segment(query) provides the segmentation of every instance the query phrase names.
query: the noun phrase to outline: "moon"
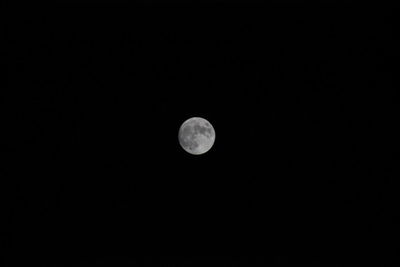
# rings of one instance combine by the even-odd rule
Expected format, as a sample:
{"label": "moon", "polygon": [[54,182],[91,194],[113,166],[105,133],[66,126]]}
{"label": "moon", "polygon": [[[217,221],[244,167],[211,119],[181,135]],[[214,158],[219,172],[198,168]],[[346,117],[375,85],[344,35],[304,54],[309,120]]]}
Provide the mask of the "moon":
{"label": "moon", "polygon": [[178,136],[179,142],[182,148],[187,152],[194,155],[198,155],[203,154],[210,150],[213,145],[215,141],[215,131],[213,127],[210,122],[205,119],[198,117],[192,117],[184,122],[180,127]]}

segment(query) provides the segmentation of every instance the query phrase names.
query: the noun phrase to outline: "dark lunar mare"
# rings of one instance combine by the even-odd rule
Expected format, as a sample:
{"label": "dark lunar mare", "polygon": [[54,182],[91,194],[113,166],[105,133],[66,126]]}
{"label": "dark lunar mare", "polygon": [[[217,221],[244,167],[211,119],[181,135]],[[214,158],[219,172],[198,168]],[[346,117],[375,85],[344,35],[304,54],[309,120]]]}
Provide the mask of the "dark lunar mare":
{"label": "dark lunar mare", "polygon": [[202,126],[201,126],[198,124],[197,123],[194,127],[194,131],[195,133],[199,133],[208,136],[206,137],[210,137],[212,133],[211,128],[206,127]]}

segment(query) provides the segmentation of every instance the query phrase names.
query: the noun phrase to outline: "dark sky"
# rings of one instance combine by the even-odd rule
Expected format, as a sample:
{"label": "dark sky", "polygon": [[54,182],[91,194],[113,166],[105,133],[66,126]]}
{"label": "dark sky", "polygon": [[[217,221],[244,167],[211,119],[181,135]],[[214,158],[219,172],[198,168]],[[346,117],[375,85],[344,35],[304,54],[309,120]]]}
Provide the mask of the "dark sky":
{"label": "dark sky", "polygon": [[[7,71],[6,90],[2,91],[1,110],[2,131],[1,150],[4,157],[0,171],[2,238],[6,263],[23,263],[100,265],[108,263],[148,265],[217,263],[221,266],[248,266],[269,263],[317,263],[394,262],[395,248],[388,245],[395,235],[399,217],[394,203],[397,199],[394,178],[395,154],[392,150],[395,124],[394,94],[390,61],[394,56],[390,12],[363,13],[348,9],[298,9],[278,8],[261,11],[255,9],[203,10],[203,15],[186,14],[183,19],[174,15],[186,11],[170,10],[170,16],[147,15],[144,20],[123,9],[83,10],[19,18],[10,15],[6,23]],[[217,137],[214,147],[205,155],[193,156],[180,149],[177,136],[181,123],[192,116],[204,117],[214,125]]]}

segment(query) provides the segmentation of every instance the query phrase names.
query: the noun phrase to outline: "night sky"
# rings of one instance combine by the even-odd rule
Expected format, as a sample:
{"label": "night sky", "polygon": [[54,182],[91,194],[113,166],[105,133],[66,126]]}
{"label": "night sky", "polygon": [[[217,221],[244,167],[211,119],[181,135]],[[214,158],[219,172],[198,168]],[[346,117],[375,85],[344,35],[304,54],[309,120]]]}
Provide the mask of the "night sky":
{"label": "night sky", "polygon": [[[46,266],[101,266],[109,264],[116,266],[195,266],[248,266],[272,263],[329,263],[394,262],[396,248],[389,245],[399,231],[398,199],[394,171],[398,158],[394,152],[396,117],[391,62],[398,53],[392,50],[392,16],[390,12],[364,12],[347,9],[231,9],[204,10],[202,15],[191,14],[189,10],[164,10],[163,16],[152,14],[141,18],[124,9],[74,10],[27,16],[8,16],[6,24],[6,84],[1,93],[1,141],[0,192],[2,257],[7,264],[36,263]],[[207,154],[193,156],[183,150],[178,143],[178,129],[189,117],[203,117],[211,122],[216,132],[216,143]]]}

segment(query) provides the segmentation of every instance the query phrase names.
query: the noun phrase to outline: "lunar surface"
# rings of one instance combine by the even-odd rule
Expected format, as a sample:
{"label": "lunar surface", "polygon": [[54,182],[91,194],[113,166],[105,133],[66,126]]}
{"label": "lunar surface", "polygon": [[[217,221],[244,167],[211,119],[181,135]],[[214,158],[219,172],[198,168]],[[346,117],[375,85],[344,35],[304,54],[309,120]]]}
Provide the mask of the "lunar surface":
{"label": "lunar surface", "polygon": [[214,143],[215,139],[215,132],[213,126],[206,120],[202,118],[198,117],[194,117],[185,121],[182,125],[179,130],[179,140],[180,144],[184,150],[193,155],[197,155],[205,153],[210,150]]}

